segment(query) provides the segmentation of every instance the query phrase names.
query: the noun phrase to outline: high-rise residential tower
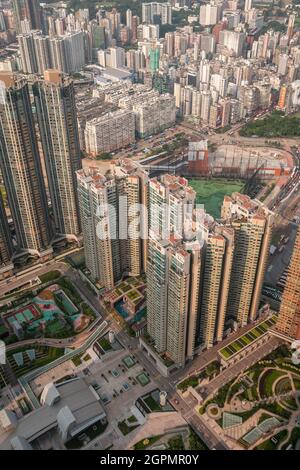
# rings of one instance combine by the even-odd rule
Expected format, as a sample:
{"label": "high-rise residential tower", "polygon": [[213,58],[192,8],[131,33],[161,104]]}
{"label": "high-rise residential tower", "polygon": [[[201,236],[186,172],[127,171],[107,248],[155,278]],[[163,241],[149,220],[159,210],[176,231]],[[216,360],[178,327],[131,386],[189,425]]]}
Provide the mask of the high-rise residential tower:
{"label": "high-rise residential tower", "polygon": [[185,242],[170,236],[170,240],[161,240],[149,239],[149,254],[147,268],[147,331],[155,343],[156,350],[160,353],[166,353],[169,358],[179,366],[184,366],[187,359],[193,358],[194,354],[198,316],[199,296],[199,287],[201,267],[201,252],[197,241]]}
{"label": "high-rise residential tower", "polygon": [[235,249],[234,247],[233,263],[228,302],[227,315],[233,318],[242,326],[255,319],[258,311],[260,297],[269,251],[270,242],[272,230],[272,213],[263,204],[256,200],[251,200],[248,196],[235,193],[230,197],[225,196],[222,208],[221,215],[225,224],[233,229],[235,234],[234,239]]}
{"label": "high-rise residential tower", "polygon": [[0,107],[0,163],[9,204],[15,226],[18,245],[19,249],[24,250],[33,255],[48,257],[52,251],[49,247],[52,236],[48,207],[40,160],[30,99],[28,83],[23,79],[8,72],[0,72],[0,79],[1,86]]}
{"label": "high-rise residential tower", "polygon": [[57,70],[49,70],[44,73],[44,80],[39,80],[33,85],[33,89],[41,138],[54,217],[56,234],[64,236],[69,239],[76,239],[81,231],[80,227],[78,203],[76,187],[76,171],[81,168],[81,157],[76,112],[73,81],[69,78],[64,78]]}
{"label": "high-rise residential tower", "polygon": [[[129,160],[123,160],[114,166],[114,175],[116,179],[119,203],[119,222],[120,236],[120,249],[122,261],[122,273],[127,275],[138,276],[146,271],[147,260],[148,240],[148,176],[149,175]],[[139,233],[133,233],[136,229]]]}
{"label": "high-rise residential tower", "polygon": [[275,326],[275,330],[279,333],[290,338],[300,340],[300,231],[299,229],[296,238],[295,243],[290,262],[285,286],[282,297],[278,320]]}
{"label": "high-rise residential tower", "polygon": [[93,168],[77,171],[78,194],[86,260],[86,265],[95,280],[99,281],[107,289],[111,288],[125,275],[137,276],[145,272],[147,260],[148,241],[147,236],[147,213],[142,209],[147,207],[147,174],[131,161],[124,159],[117,164],[108,175],[104,176]]}
{"label": "high-rise residential tower", "polygon": [[159,353],[164,353],[179,366],[183,366],[188,358],[192,358],[194,354],[198,313],[200,272],[201,268],[201,254],[200,247],[193,229],[192,217],[195,204],[195,193],[184,178],[164,174],[160,179],[154,178],[149,182],[149,226],[150,230],[149,247],[149,253],[147,267],[147,331],[155,343],[156,349]]}
{"label": "high-rise residential tower", "polygon": [[[111,288],[121,279],[122,273],[121,266],[120,249],[118,237],[118,229],[116,217],[118,209],[117,190],[115,178],[107,178],[94,168],[86,170],[79,170],[77,173],[77,181],[80,212],[84,241],[85,261],[93,279],[98,281],[105,288]],[[102,213],[100,207],[103,207]]]}
{"label": "high-rise residential tower", "polygon": [[41,9],[39,0],[13,0],[13,8],[15,17],[16,29],[17,33],[26,32],[22,30],[23,23],[26,19],[29,23],[30,30],[41,30]]}
{"label": "high-rise residential tower", "polygon": [[205,245],[205,252],[203,258],[203,264],[201,284],[201,302],[199,318],[199,338],[201,346],[207,348],[212,347],[215,341],[221,341],[223,338],[224,327],[228,300],[230,277],[232,273],[232,266],[234,246],[234,234],[232,229],[221,226],[209,235]]}

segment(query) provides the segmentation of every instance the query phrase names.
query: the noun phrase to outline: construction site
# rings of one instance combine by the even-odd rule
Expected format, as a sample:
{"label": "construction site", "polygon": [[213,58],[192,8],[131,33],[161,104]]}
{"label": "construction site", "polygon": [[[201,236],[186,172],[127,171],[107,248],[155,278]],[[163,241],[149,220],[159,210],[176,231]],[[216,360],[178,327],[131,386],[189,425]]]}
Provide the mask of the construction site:
{"label": "construction site", "polygon": [[209,149],[207,141],[190,142],[187,158],[186,171],[189,176],[217,176],[230,178],[247,179],[255,177],[261,180],[269,180],[276,179],[282,176],[289,176],[294,168],[293,159],[290,153],[284,150],[267,147],[257,147],[254,149],[250,147],[243,147],[236,145],[222,145]]}

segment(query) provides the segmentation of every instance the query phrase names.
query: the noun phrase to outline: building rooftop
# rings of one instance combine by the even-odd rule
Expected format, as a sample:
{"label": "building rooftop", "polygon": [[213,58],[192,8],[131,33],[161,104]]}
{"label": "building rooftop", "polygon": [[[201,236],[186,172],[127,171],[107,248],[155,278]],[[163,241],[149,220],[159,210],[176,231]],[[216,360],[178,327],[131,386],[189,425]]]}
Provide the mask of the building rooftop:
{"label": "building rooftop", "polygon": [[61,410],[68,408],[68,416],[73,415],[75,419],[75,425],[71,435],[74,435],[91,421],[98,417],[101,419],[107,416],[97,394],[83,379],[79,378],[64,382],[56,386],[61,398],[51,406],[45,405],[40,407],[18,420],[16,427],[12,432],[5,433],[0,434],[0,449],[11,449],[12,445],[12,440],[17,437],[25,440],[30,443],[58,425],[58,416]]}

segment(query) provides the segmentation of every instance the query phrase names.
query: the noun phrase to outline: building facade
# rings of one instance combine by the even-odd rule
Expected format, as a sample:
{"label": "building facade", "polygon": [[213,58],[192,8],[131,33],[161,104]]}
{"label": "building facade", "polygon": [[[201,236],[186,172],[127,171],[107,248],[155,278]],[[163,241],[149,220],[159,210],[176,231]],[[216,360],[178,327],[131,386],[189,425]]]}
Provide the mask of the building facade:
{"label": "building facade", "polygon": [[56,234],[70,239],[75,238],[81,233],[76,187],[76,176],[75,172],[81,168],[81,154],[80,150],[73,82],[67,78],[63,78],[59,72],[54,70],[47,70],[44,75],[44,80],[40,80],[35,83],[33,89],[42,144],[55,223]]}
{"label": "building facade", "polygon": [[285,287],[283,292],[279,314],[278,320],[275,326],[275,330],[286,337],[298,340],[300,339],[300,231],[298,230],[291,258]]}
{"label": "building facade", "polygon": [[47,200],[34,125],[28,86],[26,80],[16,77],[10,73],[1,72],[0,77],[2,84],[2,97],[0,105],[0,142],[1,148],[0,157],[1,169],[16,232],[19,249],[27,251],[31,254],[44,257],[49,255],[52,251],[49,247],[53,232],[50,223]]}

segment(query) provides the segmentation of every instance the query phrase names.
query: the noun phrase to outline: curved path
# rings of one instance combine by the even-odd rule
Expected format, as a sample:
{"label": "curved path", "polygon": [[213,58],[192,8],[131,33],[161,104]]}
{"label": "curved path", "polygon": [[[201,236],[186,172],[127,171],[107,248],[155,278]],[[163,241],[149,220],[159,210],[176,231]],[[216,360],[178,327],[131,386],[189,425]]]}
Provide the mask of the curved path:
{"label": "curved path", "polygon": [[17,348],[21,348],[27,346],[39,345],[53,347],[61,348],[72,347],[78,347],[82,345],[90,335],[93,331],[100,321],[102,321],[102,317],[98,317],[90,326],[89,328],[75,337],[71,337],[62,339],[42,338],[25,340],[21,341],[11,344],[6,347],[6,352]]}

